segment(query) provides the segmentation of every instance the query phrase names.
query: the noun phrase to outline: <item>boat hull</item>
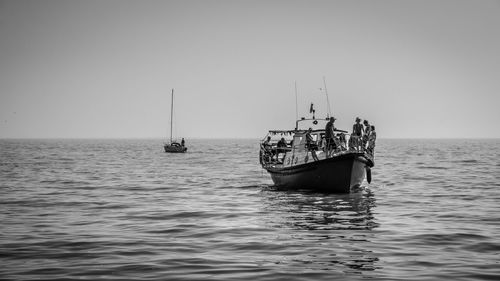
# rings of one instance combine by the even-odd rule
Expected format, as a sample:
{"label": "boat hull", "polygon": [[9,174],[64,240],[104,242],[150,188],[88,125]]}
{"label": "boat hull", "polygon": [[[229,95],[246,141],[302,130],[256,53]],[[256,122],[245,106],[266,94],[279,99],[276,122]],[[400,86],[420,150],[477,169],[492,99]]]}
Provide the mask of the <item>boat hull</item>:
{"label": "boat hull", "polygon": [[182,147],[176,146],[165,145],[164,148],[165,152],[172,153],[183,153],[187,151],[187,149],[186,147]]}
{"label": "boat hull", "polygon": [[310,189],[324,192],[341,193],[349,193],[352,189],[360,186],[364,180],[366,167],[370,167],[374,165],[362,155],[364,153],[350,153],[291,167],[269,166],[265,168],[270,174],[275,186],[281,189]]}

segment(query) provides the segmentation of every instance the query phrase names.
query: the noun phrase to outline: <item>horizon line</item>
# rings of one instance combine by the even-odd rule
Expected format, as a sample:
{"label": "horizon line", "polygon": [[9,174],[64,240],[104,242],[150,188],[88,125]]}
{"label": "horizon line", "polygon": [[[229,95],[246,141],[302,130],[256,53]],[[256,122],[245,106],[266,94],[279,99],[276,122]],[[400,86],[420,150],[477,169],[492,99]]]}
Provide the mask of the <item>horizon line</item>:
{"label": "horizon line", "polygon": [[[135,140],[133,139],[142,140],[163,140],[167,141],[166,137],[0,137],[0,140]],[[491,140],[500,139],[500,137],[380,137],[379,140],[420,140],[470,140],[485,140],[489,139]],[[183,137],[186,139],[192,139],[196,140],[211,139],[217,140],[218,139],[260,139],[263,137],[215,137],[199,136],[197,137]],[[177,138],[181,139],[182,137]]]}

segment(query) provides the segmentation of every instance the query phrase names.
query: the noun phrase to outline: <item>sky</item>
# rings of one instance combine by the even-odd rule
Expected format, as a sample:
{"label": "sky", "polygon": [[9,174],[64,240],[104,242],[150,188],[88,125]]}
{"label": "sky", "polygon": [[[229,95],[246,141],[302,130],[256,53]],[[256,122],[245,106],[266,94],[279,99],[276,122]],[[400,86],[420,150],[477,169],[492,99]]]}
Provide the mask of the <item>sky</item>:
{"label": "sky", "polygon": [[100,1],[20,0],[0,0],[0,138],[170,138],[170,94],[174,88],[174,137],[197,138],[263,138],[269,129],[294,129],[296,116],[310,117],[309,106],[314,102],[317,117],[326,117],[328,111],[324,83],[338,129],[351,130],[356,116],[375,124],[378,138],[500,138],[500,1],[496,0],[343,1],[213,0],[148,1],[104,0]]}

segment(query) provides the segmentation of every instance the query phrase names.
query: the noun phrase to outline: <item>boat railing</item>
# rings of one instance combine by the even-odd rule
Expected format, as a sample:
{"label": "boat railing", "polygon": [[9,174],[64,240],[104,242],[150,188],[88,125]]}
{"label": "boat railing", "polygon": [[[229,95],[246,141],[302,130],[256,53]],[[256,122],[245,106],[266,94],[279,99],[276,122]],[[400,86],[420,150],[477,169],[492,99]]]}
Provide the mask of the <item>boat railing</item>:
{"label": "boat railing", "polygon": [[370,140],[368,136],[359,136],[351,134],[346,134],[342,132],[334,135],[333,142],[334,144],[327,148],[326,139],[325,141],[325,145],[322,147],[324,151],[327,151],[327,157],[333,157],[342,154],[350,153],[354,152],[363,153],[369,158],[373,160],[375,144],[375,140]]}
{"label": "boat railing", "polygon": [[[299,124],[302,123],[310,123],[308,127],[314,126],[315,127],[317,126],[319,122],[321,122],[325,124],[329,121],[329,119],[328,117],[324,119],[318,118],[312,117],[314,118],[306,118],[302,117],[301,119],[296,120],[296,123],[295,130],[299,130]],[[324,127],[324,125],[321,126]]]}
{"label": "boat railing", "polygon": [[300,130],[296,131],[271,131],[260,143],[260,161],[262,165],[277,164],[283,164],[283,162],[287,153],[292,153],[300,148],[307,150],[313,150],[317,152],[321,151],[325,153],[325,158],[335,157],[344,154],[353,153],[363,153],[365,157],[373,161],[374,156],[375,140],[370,139],[366,136],[358,136],[351,134],[346,134],[345,131],[339,131],[334,136],[332,143],[327,143],[327,141],[324,137],[324,130],[314,130],[314,132],[317,136],[316,140],[307,144],[303,141],[300,143],[293,144],[293,140],[286,141],[286,146],[278,146],[278,140],[266,141],[269,135],[275,135],[279,134],[284,135],[305,134],[307,131]]}

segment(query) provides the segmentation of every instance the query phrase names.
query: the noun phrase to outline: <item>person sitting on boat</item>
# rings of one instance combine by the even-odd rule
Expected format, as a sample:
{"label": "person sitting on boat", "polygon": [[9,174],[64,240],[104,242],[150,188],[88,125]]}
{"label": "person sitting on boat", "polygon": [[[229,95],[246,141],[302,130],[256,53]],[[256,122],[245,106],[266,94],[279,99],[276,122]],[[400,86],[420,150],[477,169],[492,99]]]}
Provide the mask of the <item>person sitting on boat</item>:
{"label": "person sitting on boat", "polygon": [[271,138],[269,135],[266,140],[261,144],[261,158],[263,158],[264,162],[271,162],[272,158],[273,158],[274,154],[272,150]]}
{"label": "person sitting on boat", "polygon": [[270,148],[271,146],[271,138],[269,135],[266,140],[263,142],[263,146],[266,148]]}
{"label": "person sitting on boat", "polygon": [[[354,148],[356,150],[360,150],[362,140],[361,139],[362,136],[364,131],[363,126],[360,122],[361,122],[361,120],[358,116],[355,121],[357,122],[353,125],[353,130],[351,135],[350,142],[351,143],[350,147]],[[351,141],[352,139],[352,143]]]}
{"label": "person sitting on boat", "polygon": [[181,146],[184,147],[185,147],[185,140],[183,137],[181,141]]}
{"label": "person sitting on boat", "polygon": [[330,119],[327,123],[325,127],[325,138],[326,144],[325,149],[327,153],[333,149],[336,149],[336,145],[334,139],[334,132],[336,129],[334,125],[336,118],[332,117],[330,117]]}
{"label": "person sitting on boat", "polygon": [[311,152],[313,159],[317,161],[319,160],[316,154],[316,151],[318,147],[316,143],[315,143],[311,134],[312,132],[312,128],[309,128],[305,136],[306,138],[306,148]]}
{"label": "person sitting on boat", "polygon": [[277,149],[278,153],[284,153],[286,152],[287,144],[284,138],[282,138],[278,141],[277,145]]}
{"label": "person sitting on boat", "polygon": [[339,145],[340,150],[344,151],[347,150],[346,137],[344,133],[343,132],[339,134],[339,138],[340,146]]}
{"label": "person sitting on boat", "polygon": [[284,138],[281,138],[278,142],[277,144],[276,157],[279,158],[279,157],[281,153],[281,159],[279,159],[277,160],[282,161],[284,157],[284,155],[282,155],[288,151],[287,146],[287,144]]}
{"label": "person sitting on boat", "polygon": [[368,139],[368,143],[367,152],[371,155],[373,156],[374,154],[375,143],[376,139],[376,135],[375,126],[373,125],[371,125],[370,130],[370,134]]}

